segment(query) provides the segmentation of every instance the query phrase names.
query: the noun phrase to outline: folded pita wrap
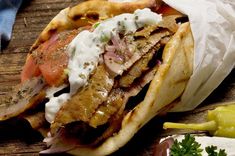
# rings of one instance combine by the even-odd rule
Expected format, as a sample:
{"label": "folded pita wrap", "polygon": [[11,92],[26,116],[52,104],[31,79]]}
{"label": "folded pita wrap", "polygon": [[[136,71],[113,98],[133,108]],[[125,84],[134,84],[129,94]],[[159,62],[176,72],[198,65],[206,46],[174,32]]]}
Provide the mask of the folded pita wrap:
{"label": "folded pita wrap", "polygon": [[[124,111],[125,108],[120,107],[117,113],[117,117],[119,117],[119,111],[124,112],[119,119],[114,121],[120,124],[116,127],[112,127],[111,132],[116,132],[111,135],[98,138],[98,144],[92,144],[81,146],[81,142],[72,140],[68,140],[63,136],[64,132],[59,130],[67,125],[76,121],[77,114],[71,114],[67,113],[64,117],[69,119],[63,120],[63,114],[67,109],[61,109],[55,119],[56,123],[52,121],[52,127],[51,135],[45,141],[52,145],[50,149],[44,151],[41,153],[50,153],[67,151],[69,153],[77,155],[106,155],[110,154],[126,144],[135,134],[143,126],[151,119],[158,114],[165,111],[166,112],[171,109],[174,111],[183,111],[194,108],[206,97],[203,96],[186,106],[182,104],[184,98],[188,99],[187,95],[192,91],[191,97],[197,92],[198,87],[194,88],[196,77],[194,77],[195,73],[201,78],[205,71],[212,75],[213,70],[202,70],[198,64],[203,62],[207,64],[208,59],[201,56],[207,56],[206,45],[202,49],[205,55],[200,55],[197,49],[201,50],[199,44],[211,40],[210,35],[205,34],[205,40],[198,40],[202,37],[195,32],[198,21],[193,18],[198,19],[195,11],[191,14],[187,13],[187,7],[193,3],[192,1],[176,4],[170,0],[165,0],[166,3],[179,10],[188,15],[190,20],[191,24],[187,23],[181,24],[177,30],[174,24],[171,30],[171,25],[167,28],[171,31],[176,31],[174,35],[165,40],[161,40],[166,44],[163,51],[161,63],[156,66],[151,72],[147,73],[143,80],[151,81],[146,94],[143,100],[128,111]],[[77,28],[86,25],[97,22],[99,20],[105,19],[124,12],[132,12],[139,8],[143,8],[148,7],[154,10],[159,6],[156,1],[146,0],[141,1],[120,3],[102,1],[88,1],[72,8],[67,8],[61,11],[49,24],[43,31],[30,50],[32,52],[45,43],[53,39],[56,33]],[[221,70],[224,67],[226,74],[221,76],[218,82],[212,81],[216,85],[207,90],[206,84],[204,88],[207,96],[231,70],[235,62],[232,48],[233,36],[228,41],[228,52],[225,57],[229,62],[224,66],[221,66],[217,71]],[[97,80],[101,82],[106,79],[110,79],[109,74],[99,76],[100,73],[106,73],[106,68],[99,66],[98,76],[90,80]],[[158,29],[149,27],[149,30],[143,30],[142,35],[134,37],[145,37]],[[201,86],[205,80],[209,80],[210,75],[206,75],[203,79],[196,79],[199,81],[198,86]],[[216,1],[218,7],[233,9],[227,5],[222,4],[222,2]],[[11,110],[11,116],[5,115],[3,120],[18,114]],[[211,2],[205,3],[205,8],[215,9],[215,7],[210,8]],[[112,92],[108,84],[106,87],[107,92],[115,94],[116,91]],[[212,46],[208,48],[210,53],[216,45],[211,41]],[[100,126],[94,122],[90,122],[90,127]],[[96,6],[107,6],[107,11]],[[159,48],[156,46],[149,48],[154,51]],[[44,82],[41,86],[42,89],[46,89]],[[204,20],[211,26],[213,22]],[[196,6],[200,6],[203,2],[200,1]],[[24,110],[31,106],[23,106]],[[219,53],[210,54],[210,57],[215,55]],[[151,80],[148,79],[149,75],[153,77]],[[216,72],[215,75],[220,75],[221,73]],[[110,84],[114,85],[111,79]],[[142,90],[143,86],[139,85]],[[31,95],[33,99],[35,95]],[[132,93],[135,93],[135,88]],[[101,99],[100,103],[104,102]],[[201,94],[205,92],[198,92]],[[224,43],[222,41],[218,43]],[[129,79],[127,81],[133,81]],[[102,96],[97,94],[96,96]],[[213,68],[204,68],[211,69]]]}
{"label": "folded pita wrap", "polygon": [[[193,65],[192,66],[193,52],[193,40],[189,23],[186,23],[179,26],[178,30],[170,23],[165,23],[168,29],[176,32],[166,44],[162,54],[162,61],[153,77],[145,97],[143,101],[125,114],[122,119],[119,127],[115,133],[110,136],[103,138],[99,144],[82,146],[77,142],[72,142],[60,134],[60,129],[67,124],[74,122],[77,115],[73,112],[78,108],[83,106],[74,103],[80,99],[79,94],[89,95],[84,91],[78,92],[78,97],[72,98],[74,104],[70,101],[60,109],[55,118],[55,122],[52,122],[51,130],[52,137],[50,137],[45,140],[51,147],[51,148],[42,152],[43,153],[50,153],[66,151],[76,155],[107,155],[117,150],[128,142],[141,127],[145,125],[148,121],[159,113],[167,110],[172,107],[170,104],[180,96],[184,90],[187,83],[192,73]],[[96,69],[100,71],[96,74],[95,71],[94,76],[98,74],[98,78],[94,77],[92,81],[103,81],[109,77],[102,77],[102,74],[99,76],[100,73],[104,73],[103,66],[99,67]],[[156,28],[150,28],[149,34],[153,33]],[[147,34],[149,30],[144,29],[143,32]],[[164,24],[158,26],[164,28]],[[105,88],[111,90],[107,85]],[[145,34],[144,37],[149,36]],[[88,91],[89,90],[89,83],[88,86]]]}

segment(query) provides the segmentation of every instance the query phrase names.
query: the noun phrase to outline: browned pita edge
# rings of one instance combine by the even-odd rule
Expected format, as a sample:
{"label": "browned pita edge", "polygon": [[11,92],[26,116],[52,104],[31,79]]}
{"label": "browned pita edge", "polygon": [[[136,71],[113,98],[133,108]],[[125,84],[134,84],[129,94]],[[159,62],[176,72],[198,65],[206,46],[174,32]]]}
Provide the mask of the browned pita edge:
{"label": "browned pita edge", "polygon": [[24,112],[30,108],[34,108],[35,107],[42,102],[46,95],[45,91],[43,89],[45,84],[44,81],[42,81],[41,77],[37,77],[39,78],[34,78],[26,83],[17,85],[18,86],[13,87],[11,92],[4,98],[0,99],[0,121],[3,121],[19,115]]}
{"label": "browned pita edge", "polygon": [[119,149],[121,147],[125,145],[135,134],[142,127],[151,119],[165,109],[169,109],[168,106],[171,106],[171,103],[179,97],[181,96],[192,73],[193,69],[193,52],[194,44],[192,35],[189,23],[184,23],[186,24],[182,24],[176,33],[166,45],[163,52],[163,62],[160,66],[157,73],[151,83],[148,90],[144,100],[139,104],[123,118],[121,129],[116,134],[104,141],[104,143],[97,147],[93,148],[87,148],[78,147],[69,151],[70,154],[85,156],[97,156],[108,155]]}
{"label": "browned pita edge", "polygon": [[93,24],[98,21],[102,20],[124,13],[131,13],[135,11],[137,9],[150,8],[154,10],[157,10],[161,5],[161,0],[141,0],[134,2],[126,2],[122,3],[112,2],[100,0],[92,0],[90,1],[86,1],[79,4],[73,7],[69,7],[64,9],[57,14],[46,27],[41,33],[30,49],[30,52],[35,49],[41,44],[46,41],[55,33],[57,33],[65,30],[76,29],[84,26]]}

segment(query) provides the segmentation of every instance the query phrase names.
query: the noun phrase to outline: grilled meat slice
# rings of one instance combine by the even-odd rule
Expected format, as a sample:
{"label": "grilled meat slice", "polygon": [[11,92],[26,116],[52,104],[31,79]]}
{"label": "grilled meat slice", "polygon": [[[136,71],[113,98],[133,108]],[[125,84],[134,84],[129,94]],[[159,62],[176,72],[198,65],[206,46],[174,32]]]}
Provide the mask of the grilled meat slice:
{"label": "grilled meat slice", "polygon": [[166,29],[170,32],[175,33],[177,30],[179,26],[177,23],[177,19],[179,19],[183,17],[182,15],[170,15],[172,16],[167,16],[163,17],[163,20],[157,24],[152,26],[149,26],[146,28],[136,32],[134,35],[136,37],[142,37],[149,38],[150,35],[155,31],[161,29]]}
{"label": "grilled meat slice", "polygon": [[119,86],[122,87],[128,87],[133,83],[135,79],[139,77],[145,72],[149,69],[152,68],[151,65],[152,64],[161,63],[161,59],[155,59],[155,58],[160,56],[161,54],[161,50],[169,40],[170,39],[170,35],[168,36],[166,36],[161,39],[158,44],[154,47],[146,54],[139,60],[130,67],[130,69],[125,72],[124,73],[120,78],[119,81]]}
{"label": "grilled meat slice", "polygon": [[89,125],[96,128],[96,127],[104,124],[107,123],[107,122],[110,117],[110,115],[112,115],[119,110],[122,106],[127,101],[124,94],[124,93],[125,92],[120,89],[113,89],[110,94],[107,101],[102,104],[96,111],[92,117],[89,122]]}
{"label": "grilled meat slice", "polygon": [[64,104],[57,114],[54,121],[51,126],[51,131],[52,133],[56,131],[59,127],[72,122],[77,121],[81,121],[88,122],[92,115],[98,107],[101,104],[107,100],[109,92],[111,91],[114,82],[113,78],[111,78],[109,73],[105,69],[104,65],[99,65],[90,79],[87,86],[84,87],[79,93],[75,95],[69,100]]}
{"label": "grilled meat slice", "polygon": [[151,49],[150,52],[149,52],[146,54],[131,67],[130,70],[129,70],[123,74],[119,80],[119,87],[128,87],[133,83],[135,79],[141,76],[143,72],[147,71],[149,68],[148,66],[149,62],[153,57],[155,53],[160,47],[160,45],[157,45],[156,48]]}
{"label": "grilled meat slice", "polygon": [[[109,108],[108,104],[113,104],[105,102],[101,105],[99,107],[96,112],[104,110],[104,112],[95,114],[91,119],[90,122],[91,123],[92,119],[94,124],[99,125],[97,128],[90,126],[87,123],[79,121],[68,124],[60,128],[58,132],[53,137],[47,138],[47,144],[52,146],[51,148],[56,151],[60,148],[60,153],[76,147],[96,146],[101,143],[106,139],[111,136],[115,134],[121,127],[122,120],[126,112],[124,109],[127,102],[130,97],[138,94],[143,88],[145,86],[150,83],[158,68],[157,64],[155,67],[146,72],[146,74],[138,80],[135,84],[125,91],[121,89],[114,89],[111,91],[108,100],[113,98],[118,101],[122,101],[121,107],[112,109],[113,110],[115,109],[116,111],[111,111],[105,108]],[[104,124],[103,120],[107,121]],[[94,123],[95,119],[97,123]],[[103,125],[99,124],[103,122]],[[122,98],[125,100],[118,99]],[[100,116],[102,114],[105,116]],[[117,95],[117,97],[114,96]]]}
{"label": "grilled meat slice", "polygon": [[155,65],[152,69],[148,70],[145,74],[140,77],[137,82],[133,83],[129,88],[121,89],[120,88],[116,89],[117,88],[112,89],[108,98],[107,101],[100,105],[92,117],[89,122],[89,125],[96,128],[96,127],[104,124],[110,121],[114,121],[110,118],[113,118],[115,115],[115,118],[119,118],[116,116],[120,116],[120,114],[123,114],[124,109],[130,97],[135,96],[142,90],[145,85],[149,83],[152,79],[157,70],[158,66],[159,65]]}
{"label": "grilled meat slice", "polygon": [[115,75],[122,75],[122,73],[128,69],[138,60],[144,55],[163,38],[170,36],[177,31],[178,27],[178,25],[176,19],[182,17],[182,15],[171,15],[173,16],[168,16],[163,18],[163,21],[153,26],[149,26],[132,34],[127,34],[127,35],[123,37],[117,36],[113,36],[111,42],[112,40],[111,45],[108,45],[106,49],[107,51],[104,56],[104,61],[109,70]]}
{"label": "grilled meat slice", "polygon": [[[116,76],[117,75],[122,75],[124,71],[128,70],[130,67],[144,55],[149,52],[149,50],[153,48],[161,39],[172,34],[169,30],[165,29],[162,29],[152,34],[147,38],[139,38],[135,40],[130,43],[132,45],[131,48],[130,52],[120,52],[120,50],[119,49],[117,53],[115,50],[115,46],[113,49],[112,54],[109,54],[112,52],[106,52],[104,55],[104,62],[107,67],[111,73]],[[124,61],[117,61],[117,58],[123,58],[128,54],[132,56],[130,57]]]}
{"label": "grilled meat slice", "polygon": [[[104,60],[104,65],[100,65],[90,79],[87,86],[82,89],[78,94],[72,97],[69,101],[64,104],[57,114],[54,122],[51,126],[51,131],[54,135],[58,128],[72,122],[81,122],[94,128],[109,123],[116,112],[123,112],[129,97],[134,96],[139,93],[147,82],[150,82],[155,72],[157,67],[150,69],[148,67],[148,63],[152,58],[157,49],[160,49],[161,45],[167,37],[171,36],[174,32],[172,28],[156,26],[155,29],[148,27],[145,29],[149,29],[149,35],[137,38],[132,34],[120,34],[117,36],[113,36],[109,44],[104,47],[106,51],[103,56]],[[113,88],[114,82],[114,78],[118,75],[122,75],[124,71],[129,69],[131,69],[129,74],[133,77],[129,78],[127,77],[120,80],[121,83]],[[137,83],[132,83],[138,78],[139,82]],[[140,61],[147,61],[144,64]],[[177,28],[177,23],[173,25]],[[135,70],[140,67],[140,71]],[[97,89],[97,85],[102,88]],[[172,19],[176,23],[175,19],[173,17]],[[150,76],[146,77],[142,74]],[[122,87],[126,87],[125,91]],[[147,56],[142,58],[142,56]]]}

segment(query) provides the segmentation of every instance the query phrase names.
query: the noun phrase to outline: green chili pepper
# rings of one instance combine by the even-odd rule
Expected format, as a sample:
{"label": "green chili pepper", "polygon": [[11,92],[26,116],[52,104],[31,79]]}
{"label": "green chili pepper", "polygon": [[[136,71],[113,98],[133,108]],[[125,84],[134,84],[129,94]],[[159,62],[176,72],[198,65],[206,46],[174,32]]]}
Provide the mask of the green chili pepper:
{"label": "green chili pepper", "polygon": [[206,131],[210,131],[208,132],[212,135],[219,136],[234,138],[235,138],[235,103],[232,103],[234,104],[224,106],[220,106],[213,110],[209,110],[207,116],[207,122],[203,123],[195,124],[187,124],[179,123],[165,122],[163,126],[165,130],[166,129],[168,128],[185,129],[199,130]]}

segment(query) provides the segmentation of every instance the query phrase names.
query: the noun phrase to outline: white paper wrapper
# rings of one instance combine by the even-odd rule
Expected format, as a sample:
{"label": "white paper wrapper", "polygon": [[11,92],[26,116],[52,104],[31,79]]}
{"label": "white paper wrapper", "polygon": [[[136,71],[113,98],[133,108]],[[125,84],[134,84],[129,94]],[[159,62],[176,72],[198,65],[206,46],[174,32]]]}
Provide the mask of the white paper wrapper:
{"label": "white paper wrapper", "polygon": [[186,111],[191,110],[198,106],[214,89],[218,87],[218,86],[225,78],[229,74],[233,68],[235,63],[235,0],[162,0],[170,6],[183,13],[188,15],[194,39],[195,44],[194,63],[194,69],[193,73],[183,94],[180,101],[172,111]]}

